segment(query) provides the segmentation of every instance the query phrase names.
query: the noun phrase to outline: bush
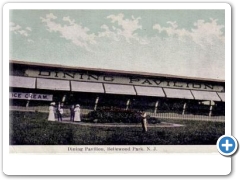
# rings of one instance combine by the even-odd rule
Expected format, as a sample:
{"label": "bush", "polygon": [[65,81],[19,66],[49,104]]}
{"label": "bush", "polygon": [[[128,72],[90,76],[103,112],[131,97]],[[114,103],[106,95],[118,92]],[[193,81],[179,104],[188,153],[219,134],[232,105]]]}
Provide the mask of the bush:
{"label": "bush", "polygon": [[102,109],[94,111],[93,111],[87,114],[90,121],[94,122],[103,123],[115,123],[113,122],[120,123],[140,123],[141,121],[141,117],[139,112],[130,110],[116,109]]}
{"label": "bush", "polygon": [[149,117],[151,116],[147,115],[147,122],[150,124],[156,124],[161,123],[160,119],[153,117]]}
{"label": "bush", "polygon": [[[91,122],[98,123],[140,123],[142,118],[140,113],[141,112],[132,110],[116,109],[108,109],[104,108],[106,109],[101,109],[88,113],[88,118]],[[148,115],[147,118],[148,122],[153,124],[155,123],[159,123],[161,122],[157,119]]]}

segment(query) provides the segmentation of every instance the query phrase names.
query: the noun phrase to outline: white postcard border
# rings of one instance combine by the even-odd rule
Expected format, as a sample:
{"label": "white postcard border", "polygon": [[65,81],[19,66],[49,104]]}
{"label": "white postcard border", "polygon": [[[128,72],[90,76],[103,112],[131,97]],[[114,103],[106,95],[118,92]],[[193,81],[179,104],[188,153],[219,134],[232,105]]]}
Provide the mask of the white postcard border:
{"label": "white postcard border", "polygon": [[[110,174],[115,175],[119,174],[132,175],[140,174],[147,175],[164,175],[168,174],[175,175],[180,175],[189,174],[196,175],[200,174],[211,175],[226,175],[231,172],[231,158],[222,157],[219,153],[190,153],[183,154],[169,153],[140,153],[120,154],[116,155],[107,153],[103,154],[83,153],[71,155],[67,154],[60,154],[52,155],[47,154],[41,155],[33,153],[29,154],[18,154],[10,153],[9,148],[9,125],[8,121],[9,103],[9,97],[4,94],[9,94],[9,65],[9,9],[47,9],[74,9],[78,7],[82,9],[225,9],[225,44],[226,50],[225,56],[226,98],[225,135],[231,135],[231,8],[229,4],[225,3],[206,3],[192,3],[179,3],[175,4],[171,3],[126,3],[115,3],[111,4],[107,3],[84,3],[79,6],[79,4],[71,3],[67,4],[63,3],[58,4],[54,3],[48,3],[47,6],[43,3],[9,3],[4,5],[3,10],[3,77],[3,153],[3,170],[5,174],[20,175],[29,174],[34,175],[41,174],[52,175],[56,174],[77,175],[84,175],[88,174],[97,175],[103,175]],[[145,170],[147,164],[151,164],[151,169]],[[94,163],[102,162],[98,165]],[[44,164],[44,167],[38,166]],[[221,168],[218,164],[222,164]],[[219,168],[212,168],[216,166]]]}

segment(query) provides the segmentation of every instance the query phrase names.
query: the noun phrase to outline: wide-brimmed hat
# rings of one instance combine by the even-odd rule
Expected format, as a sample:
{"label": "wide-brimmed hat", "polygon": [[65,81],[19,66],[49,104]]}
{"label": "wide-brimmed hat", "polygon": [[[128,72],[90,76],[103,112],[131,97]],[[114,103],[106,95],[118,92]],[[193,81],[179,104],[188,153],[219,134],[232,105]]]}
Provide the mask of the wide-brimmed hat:
{"label": "wide-brimmed hat", "polygon": [[55,102],[51,102],[50,105],[55,105]]}
{"label": "wide-brimmed hat", "polygon": [[80,107],[79,103],[78,105],[77,103],[76,107]]}

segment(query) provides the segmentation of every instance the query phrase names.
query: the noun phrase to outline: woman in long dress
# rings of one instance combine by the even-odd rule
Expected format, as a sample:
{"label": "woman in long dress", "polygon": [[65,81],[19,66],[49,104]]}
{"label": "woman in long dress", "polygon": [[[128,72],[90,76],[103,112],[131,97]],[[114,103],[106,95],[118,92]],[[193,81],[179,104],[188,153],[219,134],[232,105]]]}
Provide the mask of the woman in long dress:
{"label": "woman in long dress", "polygon": [[49,112],[48,121],[55,121],[54,108],[54,103],[51,103],[49,107]]}
{"label": "woman in long dress", "polygon": [[81,113],[80,106],[81,105],[77,104],[74,110],[74,121],[76,121],[80,122],[81,120],[80,115]]}
{"label": "woman in long dress", "polygon": [[143,112],[142,110],[141,114],[142,120],[141,124],[142,122],[142,127],[143,131],[142,129],[143,132],[147,132],[147,117],[146,112]]}

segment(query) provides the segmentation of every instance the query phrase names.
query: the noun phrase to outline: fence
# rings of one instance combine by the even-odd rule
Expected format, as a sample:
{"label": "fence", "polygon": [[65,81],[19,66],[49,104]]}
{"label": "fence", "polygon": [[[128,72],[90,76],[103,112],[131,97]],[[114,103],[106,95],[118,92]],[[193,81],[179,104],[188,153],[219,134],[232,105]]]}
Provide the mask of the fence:
{"label": "fence", "polygon": [[[12,111],[19,111],[34,112],[41,112],[48,113],[49,111],[48,109],[50,108],[46,106],[36,106],[32,107],[16,106],[9,106],[9,110]],[[93,110],[89,109],[81,109],[81,113],[83,114],[87,114]],[[64,114],[68,114],[66,115],[70,114],[70,110],[68,109],[64,109]]]}
{"label": "fence", "polygon": [[[154,117],[162,119],[170,119],[189,120],[196,120],[211,121],[224,122],[225,120],[225,116],[211,116],[203,115],[185,114],[184,115],[177,113],[157,113],[145,112],[152,117]],[[49,111],[47,106],[36,106],[32,107],[14,106],[10,106],[10,111],[16,111],[37,112],[43,112],[48,113],[48,111]],[[91,109],[81,109],[81,113],[84,115],[88,114],[89,112],[94,111]],[[68,109],[64,109],[64,115],[66,116],[70,114],[70,110]]]}
{"label": "fence", "polygon": [[224,122],[225,120],[225,116],[215,116],[199,115],[187,114],[183,115],[175,113],[151,113],[147,112],[147,115],[151,115],[149,116],[154,117],[162,119],[171,119],[188,120],[198,120],[209,121],[213,121]]}

